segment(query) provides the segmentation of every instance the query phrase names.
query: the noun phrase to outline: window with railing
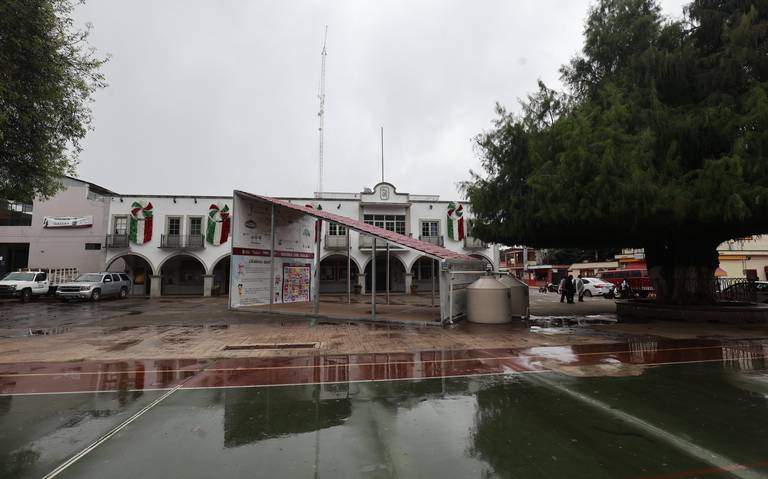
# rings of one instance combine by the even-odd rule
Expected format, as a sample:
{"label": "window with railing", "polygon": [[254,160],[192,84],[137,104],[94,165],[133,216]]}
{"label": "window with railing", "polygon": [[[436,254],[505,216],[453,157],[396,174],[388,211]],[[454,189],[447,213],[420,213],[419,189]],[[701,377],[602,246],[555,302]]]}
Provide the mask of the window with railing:
{"label": "window with railing", "polygon": [[331,222],[328,226],[328,234],[332,236],[342,236],[346,235],[346,227],[337,223]]}
{"label": "window with railing", "polygon": [[440,222],[435,220],[425,220],[421,222],[421,235],[427,237],[436,237],[440,235]]}
{"label": "window with railing", "polygon": [[197,236],[202,235],[202,217],[189,217],[189,232],[190,236]]}
{"label": "window with railing", "polygon": [[405,215],[386,215],[364,214],[364,223],[405,235],[406,230],[405,225]]}
{"label": "window with railing", "polygon": [[6,200],[0,200],[0,226],[31,226],[32,222],[32,205],[30,204]]}

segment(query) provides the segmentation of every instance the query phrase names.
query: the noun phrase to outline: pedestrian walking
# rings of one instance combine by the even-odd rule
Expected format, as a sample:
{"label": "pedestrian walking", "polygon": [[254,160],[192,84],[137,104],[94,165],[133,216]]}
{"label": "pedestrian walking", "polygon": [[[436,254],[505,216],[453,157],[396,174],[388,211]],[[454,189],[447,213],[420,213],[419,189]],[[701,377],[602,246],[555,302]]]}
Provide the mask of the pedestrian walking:
{"label": "pedestrian walking", "polygon": [[565,281],[564,288],[565,294],[567,301],[567,303],[572,304],[574,303],[574,296],[576,287],[574,281],[573,276],[569,274]]}
{"label": "pedestrian walking", "polygon": [[577,292],[579,302],[584,302],[583,298],[585,293],[586,288],[581,275],[578,275],[575,281],[576,292]]}

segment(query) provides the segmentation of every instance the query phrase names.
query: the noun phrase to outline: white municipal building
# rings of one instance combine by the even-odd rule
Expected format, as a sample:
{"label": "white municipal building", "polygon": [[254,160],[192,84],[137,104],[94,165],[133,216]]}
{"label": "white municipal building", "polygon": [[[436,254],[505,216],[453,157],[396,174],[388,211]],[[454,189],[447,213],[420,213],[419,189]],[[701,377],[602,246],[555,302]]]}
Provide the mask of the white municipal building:
{"label": "white municipal building", "polygon": [[[64,190],[50,200],[29,205],[14,205],[13,221],[4,224],[0,217],[0,245],[14,253],[13,262],[0,260],[0,269],[7,271],[23,267],[52,269],[73,268],[81,272],[107,269],[128,272],[134,279],[134,295],[227,295],[231,246],[230,239],[232,196],[119,194],[82,180],[66,178]],[[325,193],[306,198],[280,198],[359,220],[485,260],[494,269],[498,269],[498,248],[471,237],[471,210],[468,203],[440,200],[438,195],[416,195],[399,192],[393,184],[382,182],[359,193]],[[357,292],[365,293],[371,285],[371,238],[350,231],[350,245],[344,227],[323,222],[321,241],[320,285],[322,293],[347,292],[347,251],[351,256],[352,285]],[[431,291],[433,262],[422,254],[390,244],[389,291],[408,294]],[[386,286],[386,256],[384,246],[377,244],[376,264],[377,290],[384,292]]]}

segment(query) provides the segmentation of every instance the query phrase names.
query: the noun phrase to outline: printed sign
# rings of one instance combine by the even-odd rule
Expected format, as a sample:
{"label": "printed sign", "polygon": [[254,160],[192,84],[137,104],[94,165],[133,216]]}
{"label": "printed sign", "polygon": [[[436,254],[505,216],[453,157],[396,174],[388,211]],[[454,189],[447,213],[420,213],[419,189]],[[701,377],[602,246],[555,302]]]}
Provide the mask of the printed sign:
{"label": "printed sign", "polygon": [[89,215],[90,216],[80,216],[44,217],[43,222],[43,228],[84,228],[93,226],[93,216]]}
{"label": "printed sign", "polygon": [[[314,218],[294,211],[276,208],[274,246],[271,232],[272,220],[272,208],[270,204],[236,194],[234,198],[232,242],[232,257],[230,303],[232,308],[273,303],[286,303],[311,301],[311,285],[314,269]],[[270,289],[274,295],[270,299]]]}

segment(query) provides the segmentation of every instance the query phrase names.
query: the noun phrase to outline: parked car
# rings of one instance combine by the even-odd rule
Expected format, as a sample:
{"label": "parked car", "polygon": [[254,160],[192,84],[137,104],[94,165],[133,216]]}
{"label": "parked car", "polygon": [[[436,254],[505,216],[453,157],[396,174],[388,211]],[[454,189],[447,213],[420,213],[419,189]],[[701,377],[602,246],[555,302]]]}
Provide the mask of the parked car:
{"label": "parked car", "polygon": [[40,271],[24,271],[22,272],[13,272],[6,275],[0,282],[0,297],[16,297],[20,298],[22,302],[27,302],[36,296],[41,296],[49,293],[49,283],[47,273]]}
{"label": "parked car", "polygon": [[601,296],[608,293],[613,289],[614,285],[611,283],[602,280],[598,278],[584,278],[583,276],[582,280],[585,287],[585,291],[584,295],[588,297],[597,296]]}
{"label": "parked car", "polygon": [[737,280],[720,291],[716,293],[716,297],[722,301],[747,301],[761,303],[768,303],[768,281],[759,281]]}
{"label": "parked car", "polygon": [[102,298],[112,296],[122,299],[126,298],[131,288],[131,281],[127,274],[119,273],[100,272],[98,273],[85,273],[80,275],[72,282],[64,283],[58,286],[55,295],[65,301],[72,299],[80,299],[98,301]]}

